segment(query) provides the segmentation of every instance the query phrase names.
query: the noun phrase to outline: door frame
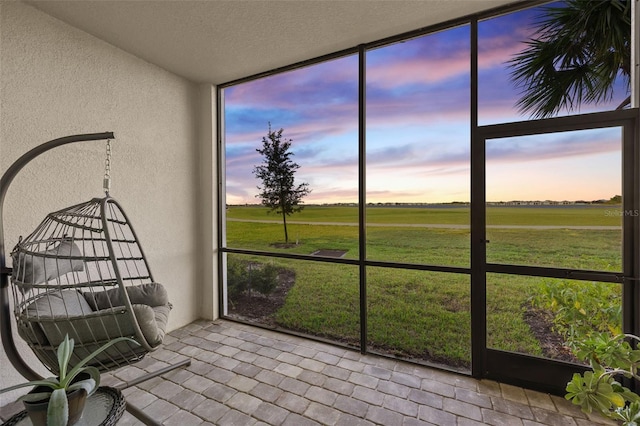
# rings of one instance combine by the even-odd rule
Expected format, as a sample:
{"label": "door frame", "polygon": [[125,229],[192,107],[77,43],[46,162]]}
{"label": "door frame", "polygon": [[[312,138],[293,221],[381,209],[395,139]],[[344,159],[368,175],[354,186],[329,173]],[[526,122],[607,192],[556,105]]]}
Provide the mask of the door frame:
{"label": "door frame", "polygon": [[[487,378],[503,382],[558,394],[562,394],[573,373],[585,371],[586,367],[570,363],[488,348],[487,342],[486,273],[494,273],[619,283],[623,286],[623,332],[637,334],[640,330],[639,306],[640,294],[638,287],[640,265],[640,218],[633,212],[639,212],[640,184],[638,138],[638,108],[631,109],[536,120],[479,126],[472,132],[471,163],[471,264],[472,376],[479,378]],[[560,268],[487,263],[486,256],[486,139],[524,136],[603,128],[622,127],[622,181],[623,210],[632,214],[623,214],[622,272],[614,272],[579,270]]]}

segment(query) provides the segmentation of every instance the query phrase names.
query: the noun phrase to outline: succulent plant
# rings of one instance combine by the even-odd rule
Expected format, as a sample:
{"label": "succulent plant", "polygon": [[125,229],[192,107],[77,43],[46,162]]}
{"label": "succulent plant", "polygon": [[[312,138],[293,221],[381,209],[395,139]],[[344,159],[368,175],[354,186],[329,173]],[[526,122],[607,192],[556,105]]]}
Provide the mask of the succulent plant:
{"label": "succulent plant", "polygon": [[[74,340],[66,335],[65,338],[57,348],[57,355],[59,370],[59,376],[26,382],[0,390],[0,393],[6,392],[29,386],[51,388],[43,392],[29,393],[19,398],[20,401],[31,402],[49,400],[47,411],[47,426],[67,426],[69,415],[67,393],[80,389],[84,389],[88,396],[92,395],[99,386],[100,382],[100,372],[96,367],[85,365],[96,356],[111,346],[123,341],[128,341],[138,344],[135,340],[125,337],[120,337],[108,342],[96,350],[70,369],[69,363],[74,349]],[[82,373],[86,373],[90,377],[79,381],[73,381]]]}

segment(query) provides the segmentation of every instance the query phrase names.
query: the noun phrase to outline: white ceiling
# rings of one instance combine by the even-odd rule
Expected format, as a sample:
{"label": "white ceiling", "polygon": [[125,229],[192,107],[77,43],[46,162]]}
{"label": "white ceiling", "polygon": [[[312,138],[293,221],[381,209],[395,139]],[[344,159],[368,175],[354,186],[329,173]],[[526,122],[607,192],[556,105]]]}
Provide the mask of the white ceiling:
{"label": "white ceiling", "polygon": [[514,0],[202,0],[157,0],[91,1],[25,0],[30,4],[46,13],[85,31],[149,62],[196,82],[220,84],[395,35],[510,3]]}

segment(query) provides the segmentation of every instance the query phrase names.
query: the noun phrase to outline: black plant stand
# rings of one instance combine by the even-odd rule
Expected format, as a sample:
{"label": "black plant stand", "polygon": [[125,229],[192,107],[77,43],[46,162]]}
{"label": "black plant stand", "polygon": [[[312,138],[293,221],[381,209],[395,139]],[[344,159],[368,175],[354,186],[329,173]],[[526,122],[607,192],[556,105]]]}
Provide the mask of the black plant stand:
{"label": "black plant stand", "polygon": [[[118,389],[107,387],[99,387],[94,394],[88,398],[82,416],[75,426],[111,426],[116,425],[124,413],[126,405],[123,395]],[[4,426],[31,426],[32,424],[26,411],[21,411],[9,419]]]}

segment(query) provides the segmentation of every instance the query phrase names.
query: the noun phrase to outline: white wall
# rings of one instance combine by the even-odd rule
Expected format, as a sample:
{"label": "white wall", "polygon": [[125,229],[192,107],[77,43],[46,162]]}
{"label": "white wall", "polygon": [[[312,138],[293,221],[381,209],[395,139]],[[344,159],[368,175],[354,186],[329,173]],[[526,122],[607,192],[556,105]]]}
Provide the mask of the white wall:
{"label": "white wall", "polygon": [[[22,153],[48,140],[73,134],[113,131],[116,136],[113,147],[111,195],[122,204],[143,245],[155,278],[166,286],[174,308],[170,316],[169,329],[175,329],[201,317],[210,318],[215,316],[216,292],[212,290],[213,264],[201,262],[213,248],[213,227],[203,234],[200,230],[213,210],[211,171],[213,154],[211,143],[215,125],[211,118],[212,104],[209,96],[210,111],[203,111],[204,99],[213,93],[212,86],[199,86],[148,63],[22,3],[0,1],[0,174],[4,172]],[[82,142],[58,148],[43,155],[28,165],[16,178],[10,188],[4,204],[5,247],[10,251],[19,236],[29,234],[48,212],[102,195],[105,142]],[[3,350],[0,354],[0,388],[23,380],[10,366]],[[13,394],[2,394],[0,398],[0,407],[13,400]],[[208,151],[209,161],[203,160],[203,150]],[[202,289],[207,289],[206,302],[202,297]],[[209,211],[202,213],[197,209],[208,206]]]}
{"label": "white wall", "polygon": [[219,317],[218,304],[218,293],[217,286],[213,285],[217,280],[217,239],[216,235],[217,213],[217,200],[218,194],[215,176],[213,172],[216,168],[217,147],[216,110],[216,90],[214,86],[204,84],[199,87],[200,102],[199,106],[200,122],[200,147],[199,170],[200,194],[196,209],[199,213],[198,229],[200,262],[200,282],[204,284],[201,288],[201,316],[206,319],[214,319]]}

